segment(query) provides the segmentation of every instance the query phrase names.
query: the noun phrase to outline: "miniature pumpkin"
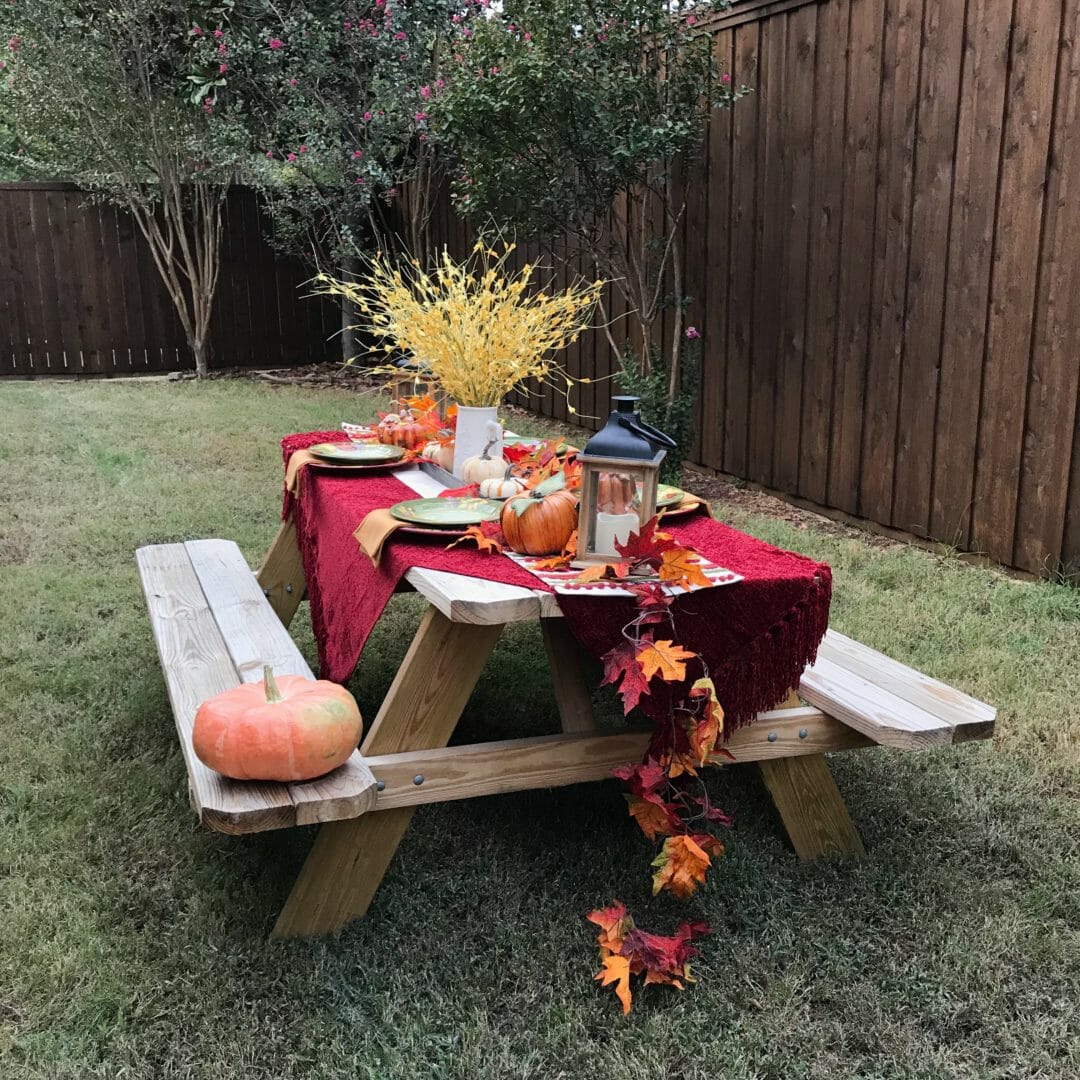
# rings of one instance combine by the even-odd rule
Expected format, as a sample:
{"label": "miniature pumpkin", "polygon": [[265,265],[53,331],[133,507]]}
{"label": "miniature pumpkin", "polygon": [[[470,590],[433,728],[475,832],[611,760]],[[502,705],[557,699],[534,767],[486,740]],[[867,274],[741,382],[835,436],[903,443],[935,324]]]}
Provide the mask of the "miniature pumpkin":
{"label": "miniature pumpkin", "polygon": [[454,440],[443,443],[436,440],[432,440],[425,444],[422,451],[422,457],[433,462],[449,472],[452,468],[454,453]]}
{"label": "miniature pumpkin", "polygon": [[486,479],[493,479],[502,478],[505,474],[506,464],[500,453],[498,457],[490,456],[491,448],[495,445],[494,441],[489,441],[480,455],[468,458],[462,463],[460,477],[468,484],[479,483]]}
{"label": "miniature pumpkin", "polygon": [[399,446],[409,450],[415,449],[425,441],[431,433],[430,427],[410,416],[392,413],[388,413],[380,421],[377,428],[379,442],[385,444]]}
{"label": "miniature pumpkin", "polygon": [[507,499],[500,514],[500,526],[510,548],[519,554],[548,555],[561,553],[577,526],[577,495],[563,487],[548,494],[542,494],[536,490]]}
{"label": "miniature pumpkin", "polygon": [[501,477],[494,477],[482,480],[479,484],[479,496],[486,498],[504,499],[520,493],[524,490],[524,482],[512,476],[506,475]]}
{"label": "miniature pumpkin", "polygon": [[345,762],[356,748],[362,729],[361,715],[353,697],[345,688],[331,682],[286,675],[275,681],[271,668],[265,665],[263,682],[245,683],[208,699],[199,706],[194,720],[193,749],[202,762],[223,775],[237,780],[302,781],[324,775]]}

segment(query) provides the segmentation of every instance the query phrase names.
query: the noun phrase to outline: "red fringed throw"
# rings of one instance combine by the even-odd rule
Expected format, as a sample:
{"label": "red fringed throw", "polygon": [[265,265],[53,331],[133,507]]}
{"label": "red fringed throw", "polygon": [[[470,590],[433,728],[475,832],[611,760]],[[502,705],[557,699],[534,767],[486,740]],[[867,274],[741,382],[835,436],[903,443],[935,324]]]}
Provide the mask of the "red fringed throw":
{"label": "red fringed throw", "polygon": [[[702,657],[716,686],[730,732],[783,699],[814,656],[827,627],[831,587],[831,568],[798,554],[775,548],[701,514],[665,524],[665,529],[709,559],[743,576],[743,582],[678,596],[673,607],[678,643]],[[374,569],[352,534],[369,511],[417,496],[391,473],[334,475],[332,469],[306,468],[300,501],[286,495],[283,516],[295,515],[322,676],[341,683],[350,677],[372,628],[403,575],[412,567],[438,569],[543,591],[547,588],[533,575],[506,558],[463,548],[446,549],[443,538],[395,533],[387,543],[379,567]],[[611,649],[634,614],[631,598],[561,595],[558,601],[571,630],[588,653],[598,658]],[[686,687],[654,684],[653,695],[641,701],[644,712],[661,716]],[[346,438],[338,431],[288,436],[282,443],[286,462],[293,451],[321,442]]]}

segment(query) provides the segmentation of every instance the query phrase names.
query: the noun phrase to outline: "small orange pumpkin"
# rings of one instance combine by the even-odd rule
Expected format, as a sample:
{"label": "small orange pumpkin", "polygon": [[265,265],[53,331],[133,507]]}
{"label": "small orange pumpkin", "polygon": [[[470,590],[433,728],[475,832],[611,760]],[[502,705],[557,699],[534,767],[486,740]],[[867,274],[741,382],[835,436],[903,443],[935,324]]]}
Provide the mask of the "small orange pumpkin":
{"label": "small orange pumpkin", "polygon": [[199,706],[194,720],[193,747],[201,762],[220,773],[236,780],[301,781],[324,775],[345,762],[357,746],[362,729],[361,715],[354,699],[346,689],[332,682],[285,675],[276,681],[270,667],[266,665],[262,683],[246,683],[212,697]]}
{"label": "small orange pumpkin", "polygon": [[532,555],[548,555],[561,553],[577,525],[577,496],[572,492],[562,488],[544,495],[536,490],[508,498],[504,504],[500,517],[500,526],[510,548],[515,552]]}
{"label": "small orange pumpkin", "polygon": [[398,446],[411,450],[421,446],[431,435],[430,426],[410,416],[389,413],[382,418],[377,427],[379,443]]}

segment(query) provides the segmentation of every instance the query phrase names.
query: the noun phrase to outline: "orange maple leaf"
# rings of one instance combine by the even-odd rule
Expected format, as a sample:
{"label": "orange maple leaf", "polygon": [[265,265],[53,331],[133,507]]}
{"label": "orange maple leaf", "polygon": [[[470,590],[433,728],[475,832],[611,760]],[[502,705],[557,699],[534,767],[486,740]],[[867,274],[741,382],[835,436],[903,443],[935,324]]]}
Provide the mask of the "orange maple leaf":
{"label": "orange maple leaf", "polygon": [[613,562],[591,565],[584,569],[576,580],[581,582],[598,581],[610,578],[615,579],[628,577],[631,568],[629,562]]}
{"label": "orange maple leaf", "polygon": [[474,525],[469,527],[461,537],[447,545],[447,550],[467,541],[475,542],[479,550],[491,554],[503,552],[503,546],[495,539],[486,535],[479,526]]}
{"label": "orange maple leaf", "polygon": [[702,570],[698,556],[689,548],[672,548],[663,552],[661,564],[658,569],[660,579],[681,587],[688,591],[694,585],[708,588],[712,583]]}
{"label": "orange maple leaf", "polygon": [[614,983],[616,995],[622,1003],[624,1015],[628,1014],[631,1008],[632,996],[630,988],[630,967],[628,959],[619,955],[609,955],[602,960],[604,970],[596,974],[595,979],[600,980],[603,987]]}
{"label": "orange maple leaf", "polygon": [[674,828],[680,827],[680,820],[658,795],[639,796],[626,793],[629,814],[634,818],[648,840],[653,841],[659,836],[671,836]]}
{"label": "orange maple leaf", "polygon": [[704,716],[699,720],[690,719],[687,735],[692,752],[700,765],[705,765],[708,758],[714,753],[717,740],[723,732],[724,720],[724,711],[717,699],[715,686],[711,678],[703,677],[693,683],[690,692],[690,698],[705,698]]}
{"label": "orange maple leaf", "polygon": [[694,894],[699,884],[704,884],[706,871],[711,864],[709,855],[692,836],[684,835],[668,837],[660,853],[651,865],[658,870],[653,876],[653,895],[667,888],[676,896],[684,899]]}
{"label": "orange maple leaf", "polygon": [[664,681],[675,682],[686,679],[685,662],[697,656],[694,652],[689,651],[669,640],[654,641],[650,638],[643,638],[636,658],[641,667],[646,680],[651,680],[657,673]]}

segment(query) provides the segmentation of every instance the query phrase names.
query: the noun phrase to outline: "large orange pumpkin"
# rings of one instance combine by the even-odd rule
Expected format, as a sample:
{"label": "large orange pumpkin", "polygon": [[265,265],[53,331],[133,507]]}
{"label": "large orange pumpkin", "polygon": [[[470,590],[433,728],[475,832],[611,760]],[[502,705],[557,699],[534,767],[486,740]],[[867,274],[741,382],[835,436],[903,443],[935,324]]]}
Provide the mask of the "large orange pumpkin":
{"label": "large orange pumpkin", "polygon": [[194,720],[193,745],[196,754],[204,764],[228,777],[239,780],[303,781],[324,775],[345,762],[357,746],[362,729],[361,715],[354,699],[346,689],[332,682],[287,675],[275,680],[270,668],[265,666],[263,682],[243,684],[208,699],[199,706]]}
{"label": "large orange pumpkin", "polygon": [[500,514],[500,526],[510,548],[515,552],[532,555],[547,555],[561,553],[577,525],[577,495],[565,489],[560,489],[545,495],[532,491],[507,499]]}

